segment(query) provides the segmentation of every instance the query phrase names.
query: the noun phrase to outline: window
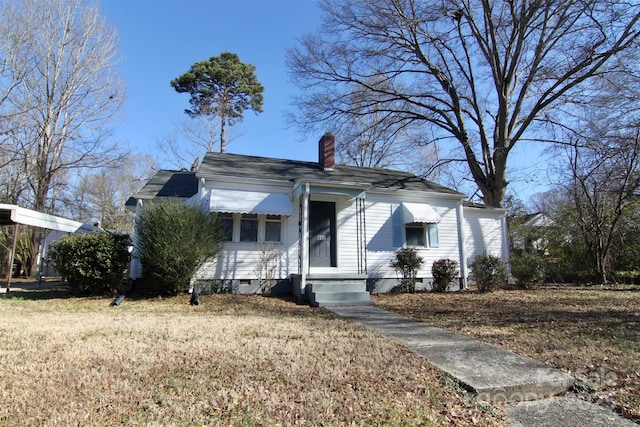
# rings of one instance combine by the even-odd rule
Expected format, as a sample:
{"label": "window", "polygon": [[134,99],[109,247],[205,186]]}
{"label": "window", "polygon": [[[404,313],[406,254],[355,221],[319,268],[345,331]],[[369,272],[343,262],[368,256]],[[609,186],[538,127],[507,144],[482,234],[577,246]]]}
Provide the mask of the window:
{"label": "window", "polygon": [[281,243],[283,238],[283,229],[284,217],[280,215],[236,214],[219,213],[218,217],[223,233],[223,241],[227,242],[244,243],[269,242],[270,243]]}
{"label": "window", "polygon": [[406,241],[406,246],[426,246],[424,224],[420,223],[409,223],[405,225]]}
{"label": "window", "polygon": [[265,229],[264,242],[281,242],[281,216],[277,215],[267,215],[265,222]]}
{"label": "window", "polygon": [[223,235],[223,241],[229,242],[233,240],[233,215],[226,213],[222,213],[218,215],[219,222],[221,226]]}
{"label": "window", "polygon": [[241,218],[240,227],[240,242],[258,242],[258,216],[254,214],[243,214]]}
{"label": "window", "polygon": [[438,224],[432,223],[427,224],[425,223],[409,223],[405,224],[406,246],[421,246],[435,248],[439,247],[439,243]]}

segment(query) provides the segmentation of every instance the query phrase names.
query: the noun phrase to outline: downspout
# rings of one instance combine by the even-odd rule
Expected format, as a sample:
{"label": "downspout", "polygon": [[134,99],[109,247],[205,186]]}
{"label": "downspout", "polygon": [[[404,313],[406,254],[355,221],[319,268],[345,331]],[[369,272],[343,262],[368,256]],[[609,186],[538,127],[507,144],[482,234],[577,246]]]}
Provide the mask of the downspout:
{"label": "downspout", "polygon": [[309,204],[310,184],[306,182],[303,196],[303,204],[302,223],[301,248],[302,252],[301,257],[301,288],[300,292],[301,298],[305,295],[306,283],[309,267]]}
{"label": "downspout", "polygon": [[465,242],[464,223],[464,219],[463,200],[460,200],[457,207],[457,216],[458,238],[460,263],[460,290],[468,290],[467,275],[467,258],[466,253]]}
{"label": "downspout", "polygon": [[509,276],[509,281],[512,282],[511,272],[509,260],[510,260],[510,248],[508,228],[507,219],[507,213],[505,212],[501,217],[502,241],[502,247],[503,245],[502,253],[504,257],[503,261],[507,267],[507,269]]}

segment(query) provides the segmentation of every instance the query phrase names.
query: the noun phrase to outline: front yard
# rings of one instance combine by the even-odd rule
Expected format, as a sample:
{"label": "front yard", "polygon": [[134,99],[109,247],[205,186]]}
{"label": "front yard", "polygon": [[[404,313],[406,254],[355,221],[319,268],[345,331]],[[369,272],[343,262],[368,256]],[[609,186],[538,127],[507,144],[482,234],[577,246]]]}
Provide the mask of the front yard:
{"label": "front yard", "polygon": [[[450,379],[401,346],[362,327],[325,311],[282,299],[253,296],[224,295],[200,296],[200,306],[189,306],[189,295],[162,299],[126,299],[120,307],[109,307],[111,299],[74,297],[48,289],[0,296],[0,425],[195,425],[245,426],[438,425],[503,425],[505,408],[499,405],[488,408],[469,399]],[[640,420],[640,287],[598,288],[547,287],[538,290],[520,291],[402,294],[372,296],[378,305],[435,326],[466,334],[572,373],[579,379],[575,392],[583,398],[611,406],[630,419]]]}
{"label": "front yard", "polygon": [[504,290],[483,294],[478,292],[381,295],[373,297],[378,305],[428,324],[474,337],[571,373],[579,380],[575,390],[582,398],[615,408],[621,414],[640,423],[640,286],[615,286],[604,288],[599,286],[577,287],[548,285],[538,290]]}
{"label": "front yard", "polygon": [[221,295],[201,296],[199,306],[190,306],[188,295],[160,300],[127,298],[120,307],[109,307],[111,300],[100,298],[77,298],[52,293],[17,293],[0,298],[0,426],[45,425],[78,425],[309,426],[384,425],[393,426],[464,425],[499,426],[504,413],[502,407],[487,408],[466,400],[453,383],[419,357],[391,341],[322,310],[271,297]]}

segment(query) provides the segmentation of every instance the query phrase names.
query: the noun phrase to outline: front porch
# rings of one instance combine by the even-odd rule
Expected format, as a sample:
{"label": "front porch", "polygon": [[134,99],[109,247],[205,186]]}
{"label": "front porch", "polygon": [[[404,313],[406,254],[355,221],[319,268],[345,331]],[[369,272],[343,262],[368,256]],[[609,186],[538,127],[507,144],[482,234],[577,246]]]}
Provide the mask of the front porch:
{"label": "front porch", "polygon": [[366,274],[308,274],[306,277],[306,284],[304,288],[304,293],[301,292],[301,286],[302,276],[297,274],[291,276],[291,280],[294,293],[298,300],[307,302],[311,305],[317,307],[347,305],[372,305],[373,303],[370,298],[370,294],[366,288]]}

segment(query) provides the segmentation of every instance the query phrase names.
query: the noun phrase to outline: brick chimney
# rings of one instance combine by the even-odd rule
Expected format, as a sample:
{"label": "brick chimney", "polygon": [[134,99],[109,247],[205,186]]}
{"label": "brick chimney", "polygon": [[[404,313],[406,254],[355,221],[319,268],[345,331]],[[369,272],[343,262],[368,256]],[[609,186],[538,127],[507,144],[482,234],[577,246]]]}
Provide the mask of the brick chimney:
{"label": "brick chimney", "polygon": [[319,141],[319,164],[326,170],[333,170],[335,166],[335,159],[334,155],[335,143],[335,138],[330,132],[326,132]]}

